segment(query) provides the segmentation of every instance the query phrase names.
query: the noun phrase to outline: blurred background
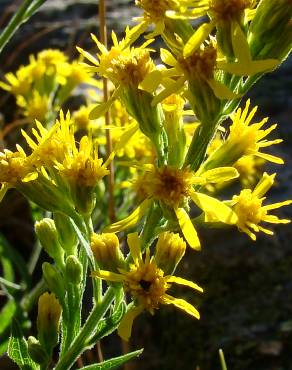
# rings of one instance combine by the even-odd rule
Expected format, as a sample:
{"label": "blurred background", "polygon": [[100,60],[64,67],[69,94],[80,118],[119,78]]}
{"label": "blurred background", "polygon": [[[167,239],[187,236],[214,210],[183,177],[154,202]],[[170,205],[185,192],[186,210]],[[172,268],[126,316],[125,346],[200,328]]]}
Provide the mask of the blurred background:
{"label": "blurred background", "polygon": [[[141,360],[127,369],[154,370],[210,370],[220,369],[218,354],[218,349],[223,348],[229,370],[292,370],[292,230],[290,224],[277,227],[274,237],[259,235],[256,244],[245,235],[231,230],[200,230],[203,248],[201,253],[188,252],[181,267],[182,276],[194,280],[204,287],[205,293],[200,298],[181,288],[179,294],[200,308],[201,320],[196,321],[176,310],[165,306],[153,316],[146,314],[140,316],[134,326],[133,336],[130,345],[131,349],[145,348]],[[65,52],[71,60],[78,57],[75,44],[87,49],[93,48],[89,33],[98,33],[98,0],[49,0],[17,33],[2,53],[0,61],[0,77],[2,81],[7,71],[15,71],[20,65],[28,62],[28,57],[46,48],[56,48]],[[270,117],[269,123],[279,123],[274,137],[285,139],[281,146],[272,147],[273,153],[285,159],[285,166],[266,166],[268,172],[278,171],[277,183],[269,194],[269,202],[276,202],[292,198],[292,124],[291,120],[292,106],[292,62],[290,58],[277,70],[267,75],[251,89],[249,94],[253,105],[259,105],[258,118]],[[0,205],[0,232],[17,251],[23,260],[27,261],[34,242],[34,230],[29,207],[24,198],[11,190]],[[140,13],[133,1],[121,0],[107,0],[107,21],[109,34],[113,28],[120,36],[125,26],[132,23],[130,19]],[[14,122],[16,105],[13,96],[0,89],[0,131]],[[21,1],[9,0],[0,0],[0,29],[4,27]],[[105,358],[122,353],[119,337],[102,340],[101,346]],[[16,123],[12,132],[4,138],[0,135],[0,146],[14,149],[21,128]],[[281,217],[292,218],[292,207],[285,207],[277,212]],[[0,360],[0,369],[14,369],[12,365],[4,355]],[[41,271],[40,262],[32,275],[32,281],[38,281]],[[84,364],[97,354],[93,352],[84,356]],[[78,90],[71,104],[78,104]],[[5,298],[0,296],[0,308],[5,302]],[[32,309],[31,320],[35,319],[36,312]],[[45,254],[40,257],[41,262],[47,259]],[[33,334],[34,328],[26,330]]]}

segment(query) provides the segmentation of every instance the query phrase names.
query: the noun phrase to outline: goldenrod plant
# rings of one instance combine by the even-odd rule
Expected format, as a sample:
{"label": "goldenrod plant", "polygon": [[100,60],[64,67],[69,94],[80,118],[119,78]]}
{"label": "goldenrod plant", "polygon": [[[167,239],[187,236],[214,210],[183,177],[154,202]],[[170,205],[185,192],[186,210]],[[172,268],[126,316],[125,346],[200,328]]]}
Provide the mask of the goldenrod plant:
{"label": "goldenrod plant", "polygon": [[[170,292],[174,283],[183,286],[204,297],[204,289],[198,275],[195,282],[176,275],[177,266],[182,272],[185,250],[189,247],[194,255],[201,250],[200,231],[201,226],[232,228],[255,240],[258,233],[273,235],[273,230],[265,225],[291,222],[269,212],[291,204],[292,200],[270,203],[268,191],[274,184],[276,174],[259,170],[267,160],[281,166],[285,161],[265,150],[283,140],[268,137],[277,126],[255,118],[256,108],[245,96],[254,83],[266,73],[278,68],[290,53],[292,39],[291,24],[292,0],[136,0],[136,5],[143,10],[135,26],[126,28],[121,40],[113,31],[109,47],[97,35],[91,35],[97,52],[92,53],[77,46],[81,58],[71,63],[62,51],[49,49],[30,57],[29,63],[5,75],[0,87],[15,96],[20,115],[27,117],[30,123],[22,132],[23,139],[14,150],[4,149],[0,154],[0,201],[12,187],[23,195],[40,216],[35,222],[35,233],[49,260],[42,265],[43,278],[31,291],[25,286],[19,286],[5,276],[1,279],[14,314],[6,317],[8,325],[14,316],[10,338],[0,346],[21,369],[41,369],[70,370],[84,351],[115,331],[125,341],[130,340],[135,318],[147,312],[153,315],[165,305],[172,305],[189,315],[189,320],[200,319],[199,309],[183,298],[174,297]],[[64,111],[64,103],[79,83],[86,85],[86,103],[73,112]],[[137,350],[83,369],[113,369],[140,355],[143,350]],[[19,322],[38,301],[38,312],[34,335],[26,339]],[[218,195],[222,187],[239,180],[242,190],[224,198]],[[92,305],[90,313],[85,318],[82,307],[91,303],[85,302],[84,291],[90,285]],[[31,14],[42,1],[23,1],[30,6],[21,14]],[[16,288],[23,293],[22,299],[12,297]],[[109,96],[104,101],[102,90],[107,83]],[[164,44],[158,51],[155,41],[159,37]],[[227,369],[221,352],[222,369]],[[1,34],[0,47],[7,39]],[[22,15],[18,24],[29,16]],[[3,238],[3,248],[7,247]]]}

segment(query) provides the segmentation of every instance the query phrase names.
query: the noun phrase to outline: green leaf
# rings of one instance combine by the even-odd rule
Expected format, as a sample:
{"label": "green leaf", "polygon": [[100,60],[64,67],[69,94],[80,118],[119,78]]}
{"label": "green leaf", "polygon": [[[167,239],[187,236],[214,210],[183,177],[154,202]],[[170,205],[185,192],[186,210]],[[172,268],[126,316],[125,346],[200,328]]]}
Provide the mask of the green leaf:
{"label": "green leaf", "polygon": [[11,336],[8,345],[8,356],[19,366],[21,370],[35,370],[39,368],[31,359],[29,356],[27,342],[23,336],[22,331],[17,321],[15,319],[12,324],[11,332]]}
{"label": "green leaf", "polygon": [[101,363],[87,366],[80,369],[81,370],[108,370],[115,369],[120,366],[134,358],[140,356],[143,351],[143,349],[142,349],[127,354],[122,356],[117,357],[109,360],[107,360]]}
{"label": "green leaf", "polygon": [[0,259],[3,266],[3,277],[10,282],[14,282],[14,273],[12,265],[16,268],[27,285],[29,285],[31,280],[27,269],[27,266],[24,260],[17,250],[8,242],[2,234],[0,234]]}
{"label": "green leaf", "polygon": [[11,299],[6,304],[2,309],[0,313],[0,334],[9,326],[12,319],[16,310],[16,306],[15,301]]}

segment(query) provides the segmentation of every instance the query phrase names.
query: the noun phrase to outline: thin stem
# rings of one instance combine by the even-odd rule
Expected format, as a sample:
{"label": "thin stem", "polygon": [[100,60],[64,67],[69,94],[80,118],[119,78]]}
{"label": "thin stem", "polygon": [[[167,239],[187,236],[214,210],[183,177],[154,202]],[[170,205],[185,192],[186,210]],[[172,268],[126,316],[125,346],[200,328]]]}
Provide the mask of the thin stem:
{"label": "thin stem", "polygon": [[[108,182],[109,188],[109,208],[108,210],[109,214],[109,218],[112,223],[115,219],[115,213],[114,190],[114,168],[112,160],[109,165],[109,178]],[[106,15],[106,9],[105,0],[99,0],[99,12],[100,40],[107,48],[107,38]],[[109,157],[112,151],[112,143],[110,130],[106,130],[107,156]],[[109,98],[108,83],[106,78],[103,78],[103,96],[104,102],[107,102]],[[105,122],[106,126],[110,126],[110,115],[108,110],[105,114]]]}
{"label": "thin stem", "polygon": [[82,353],[88,348],[88,340],[94,331],[98,322],[104,315],[109,308],[114,298],[115,294],[114,288],[109,288],[104,296],[103,301],[95,306],[92,311],[86,322],[82,328],[78,335],[73,341],[71,345],[68,349],[64,355],[59,361],[54,370],[69,370],[80,355]]}
{"label": "thin stem", "polygon": [[28,271],[31,276],[37,264],[40,254],[42,250],[42,247],[39,241],[37,241],[34,245],[33,250],[28,263]]}
{"label": "thin stem", "polygon": [[219,354],[221,366],[222,370],[227,370],[227,366],[225,360],[224,354],[222,350],[223,349],[219,349]]}
{"label": "thin stem", "polygon": [[3,49],[22,23],[30,17],[37,9],[37,8],[45,2],[45,0],[24,0],[22,4],[12,18],[0,36],[0,53],[1,53]]}

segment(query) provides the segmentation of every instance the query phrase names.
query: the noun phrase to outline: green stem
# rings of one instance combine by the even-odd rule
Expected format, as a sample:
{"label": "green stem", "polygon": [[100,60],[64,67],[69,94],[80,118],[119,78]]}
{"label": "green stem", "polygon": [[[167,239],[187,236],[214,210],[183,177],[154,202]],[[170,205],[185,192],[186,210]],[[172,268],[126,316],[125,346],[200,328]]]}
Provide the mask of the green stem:
{"label": "green stem", "polygon": [[77,359],[83,352],[88,346],[87,342],[90,337],[94,331],[99,321],[104,315],[109,308],[115,296],[115,290],[111,286],[107,291],[103,298],[102,303],[96,304],[86,322],[82,328],[78,335],[73,341],[71,345],[66,352],[63,357],[61,357],[54,370],[69,370]]}
{"label": "green stem", "polygon": [[0,37],[0,53],[1,53],[3,49],[8,42],[17,30],[21,24],[25,22],[45,1],[46,0],[24,0],[22,4],[12,18],[9,23],[1,34]]}
{"label": "green stem", "polygon": [[220,361],[222,370],[227,370],[227,366],[225,360],[224,354],[221,348],[219,351],[219,353]]}
{"label": "green stem", "polygon": [[215,130],[220,119],[216,118],[211,124],[209,123],[205,125],[202,121],[202,123],[198,130],[199,130],[194,136],[186,156],[184,164],[184,167],[188,167],[195,171],[199,168],[205,157],[208,146],[213,137],[215,133]]}

